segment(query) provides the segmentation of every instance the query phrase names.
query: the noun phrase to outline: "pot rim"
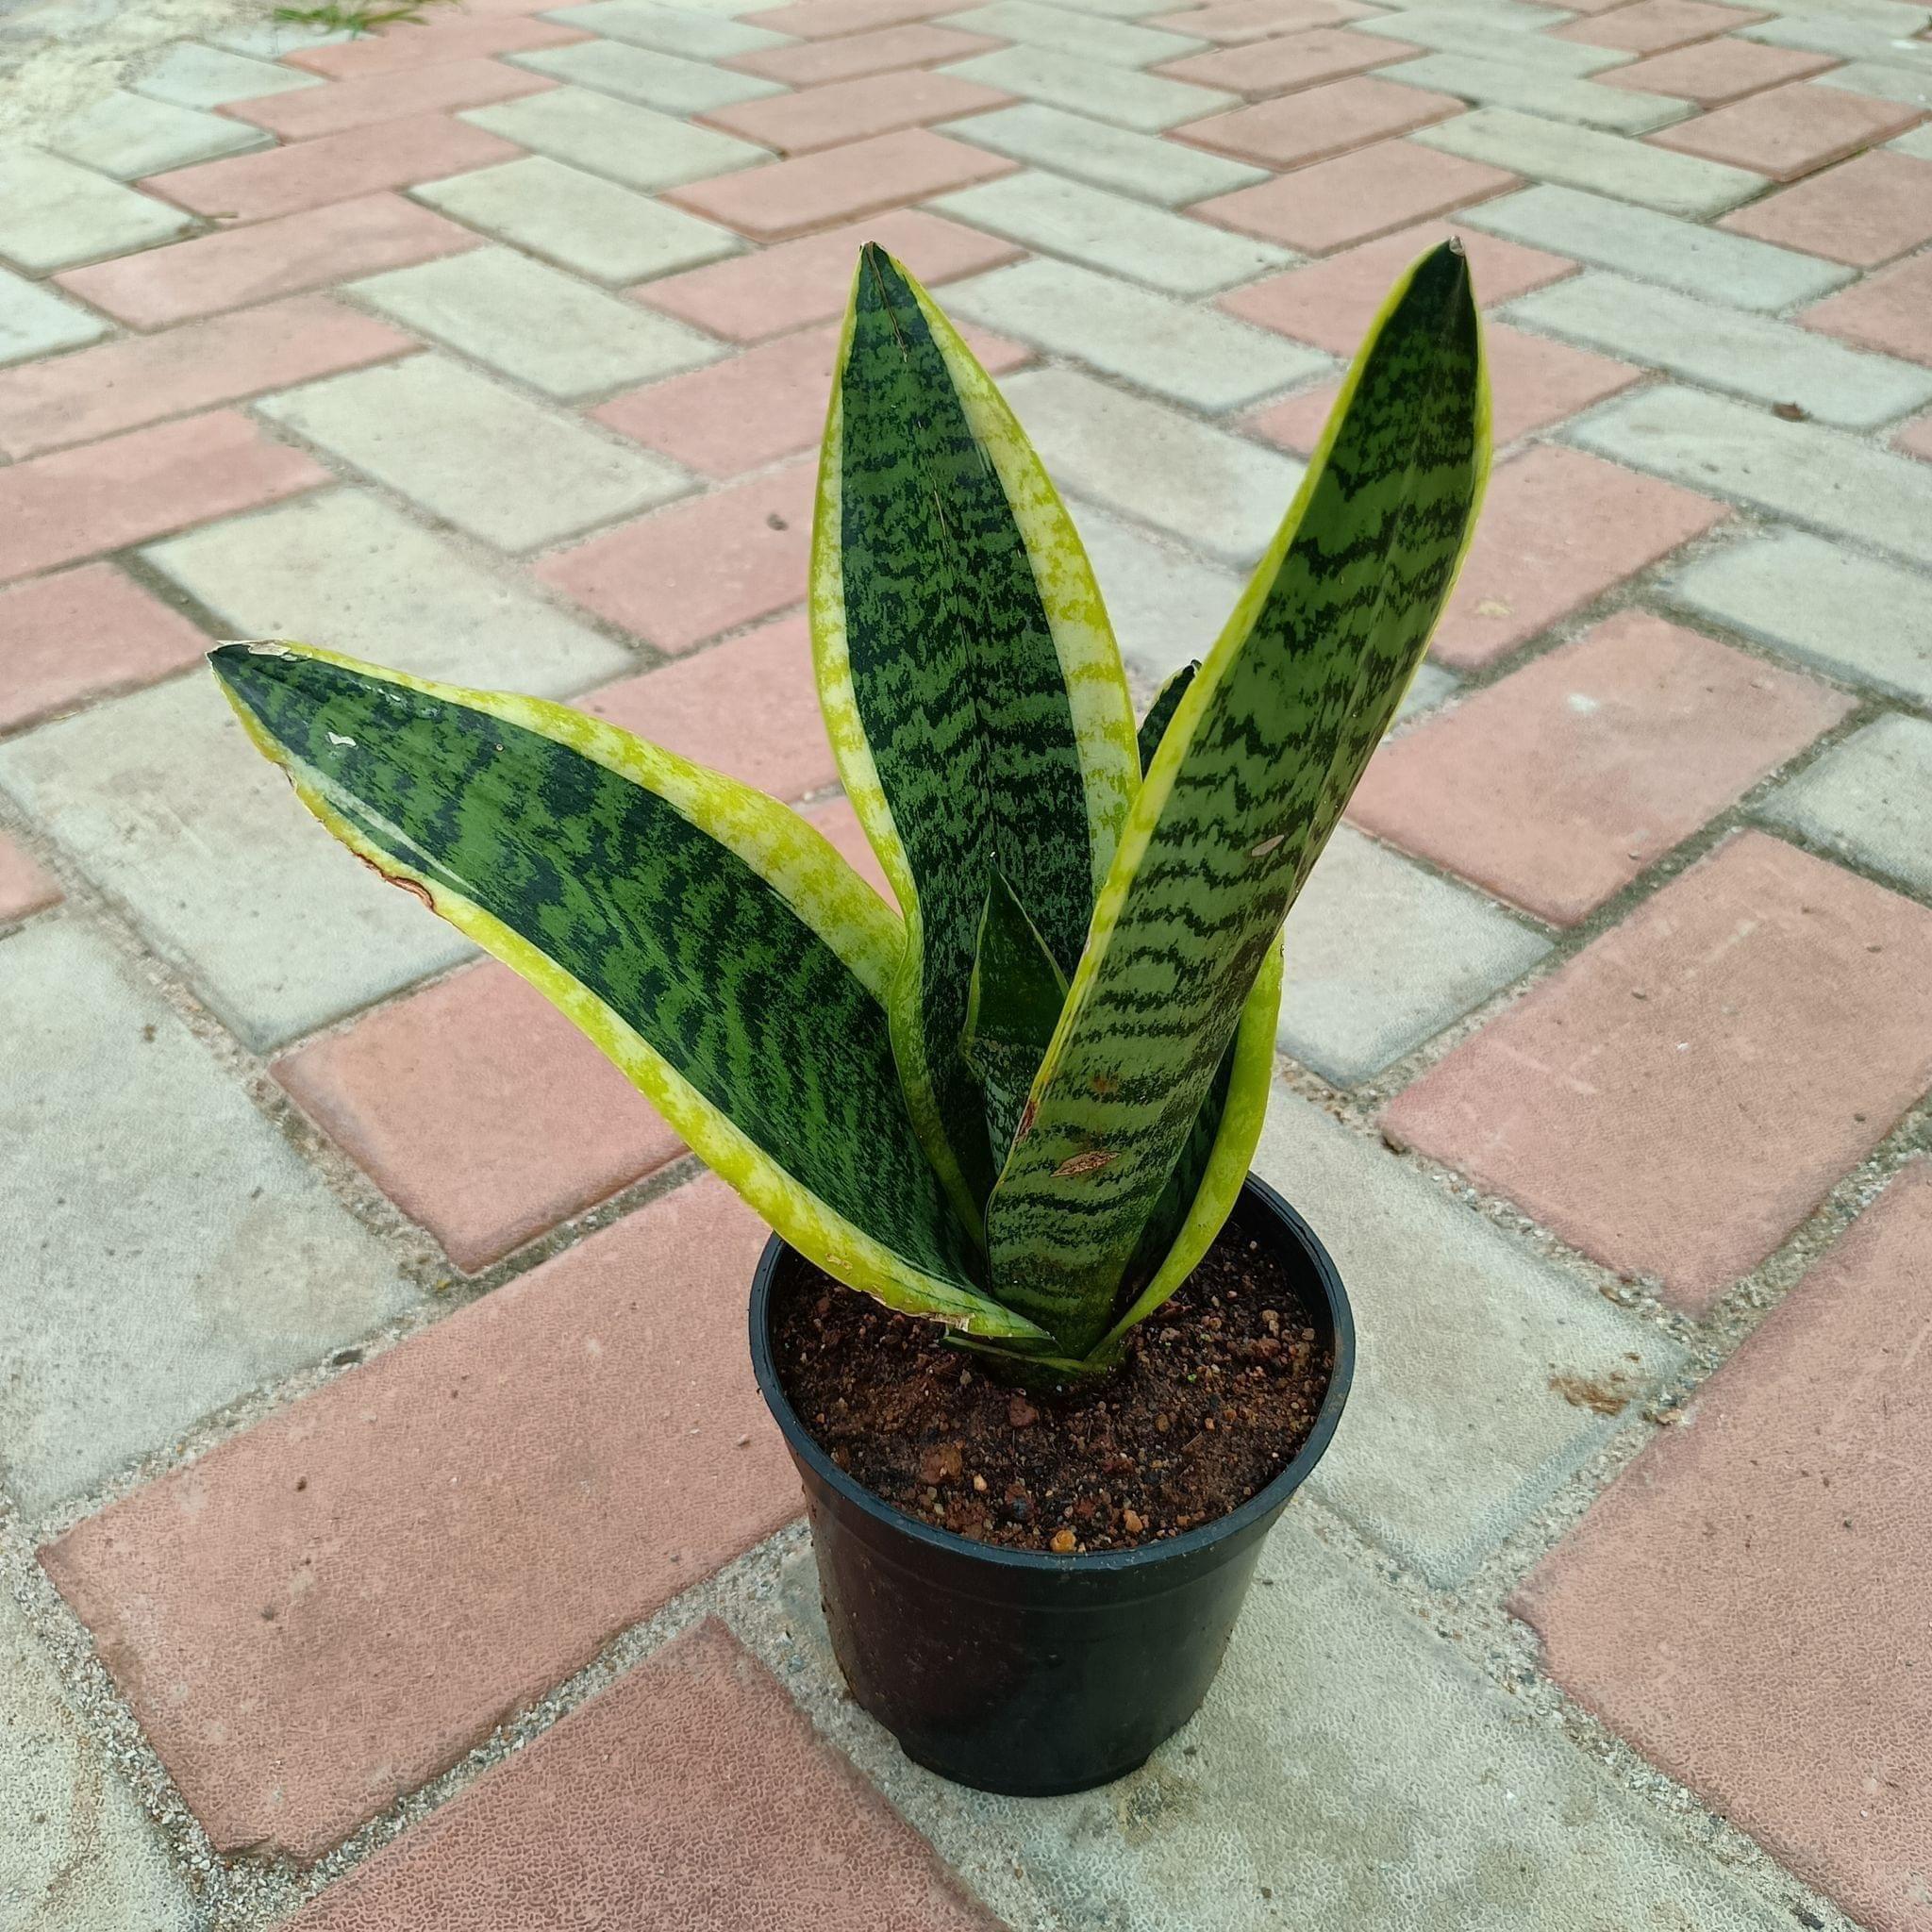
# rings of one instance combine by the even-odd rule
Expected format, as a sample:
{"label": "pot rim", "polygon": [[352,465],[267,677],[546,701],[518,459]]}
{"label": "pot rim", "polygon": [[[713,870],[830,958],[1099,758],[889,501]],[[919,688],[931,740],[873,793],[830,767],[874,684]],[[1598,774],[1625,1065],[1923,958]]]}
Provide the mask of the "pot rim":
{"label": "pot rim", "polygon": [[1330,1446],[1351,1387],[1357,1345],[1351,1305],[1333,1259],[1303,1216],[1270,1184],[1251,1172],[1243,1185],[1242,1199],[1252,1196],[1305,1251],[1327,1305],[1335,1334],[1333,1371],[1313,1426],[1300,1450],[1270,1482],[1232,1511],[1179,1535],[1129,1550],[1060,1555],[980,1542],[925,1523],[881,1499],[837,1467],[804,1426],[780,1382],[771,1352],[767,1317],[772,1276],[788,1245],[776,1232],[770,1236],[754,1272],[749,1307],[750,1346],[756,1382],[792,1455],[808,1463],[815,1476],[860,1511],[919,1543],[999,1568],[1051,1574],[1106,1574],[1148,1570],[1208,1549],[1283,1506]]}

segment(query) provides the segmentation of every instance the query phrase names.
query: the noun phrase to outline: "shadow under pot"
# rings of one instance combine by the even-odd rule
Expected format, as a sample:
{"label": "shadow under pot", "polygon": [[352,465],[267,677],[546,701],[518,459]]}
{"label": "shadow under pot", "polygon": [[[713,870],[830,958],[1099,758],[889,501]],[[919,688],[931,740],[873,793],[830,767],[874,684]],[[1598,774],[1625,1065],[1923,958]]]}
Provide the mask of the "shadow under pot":
{"label": "shadow under pot", "polygon": [[824,1280],[775,1235],[766,1245],[753,1279],[749,1330],[755,1374],[803,1480],[824,1612],[837,1659],[853,1695],[917,1763],[963,1785],[1012,1795],[1044,1796],[1089,1789],[1130,1774],[1196,1712],[1218,1671],[1269,1529],[1330,1444],[1348,1393],[1356,1349],[1351,1309],[1335,1265],[1306,1222],[1271,1187],[1250,1175],[1229,1226],[1275,1249],[1334,1369],[1313,1425],[1298,1453],[1262,1490],[1229,1513],[1174,1537],[1133,1549],[1066,1556],[984,1544],[915,1518],[880,1500],[835,1465],[804,1426],[779,1380],[769,1336],[773,1294]]}

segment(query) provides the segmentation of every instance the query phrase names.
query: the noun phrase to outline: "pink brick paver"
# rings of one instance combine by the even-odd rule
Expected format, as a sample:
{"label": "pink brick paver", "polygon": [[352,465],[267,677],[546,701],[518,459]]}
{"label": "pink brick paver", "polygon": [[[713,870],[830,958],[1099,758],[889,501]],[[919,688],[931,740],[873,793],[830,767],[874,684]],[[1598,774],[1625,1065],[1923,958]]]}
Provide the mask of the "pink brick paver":
{"label": "pink brick paver", "polygon": [[1374,758],[1348,811],[1355,823],[1558,924],[1573,924],[1853,708],[1853,699],[1678,626],[1634,610],[1620,614],[1408,733]]}
{"label": "pink brick paver", "polygon": [[1013,96],[953,75],[913,70],[861,76],[721,108],[700,117],[704,122],[787,155],[807,153],[1007,105]]}
{"label": "pink brick paver", "polygon": [[445,114],[421,114],[259,152],[229,157],[152,177],[141,184],[148,192],[194,211],[241,223],[282,216],[386,190],[404,188],[518,158],[525,152],[510,142]]}
{"label": "pink brick paver", "polygon": [[827,39],[878,30],[890,26],[919,22],[958,9],[952,0],[792,0],[791,4],[764,10],[767,16],[758,24],[765,29],[804,39]]}
{"label": "pink brick paver", "polygon": [[1154,17],[1147,25],[1225,45],[1244,44],[1371,16],[1376,9],[1351,0],[1214,0],[1214,4]]}
{"label": "pink brick paver", "polygon": [[1356,34],[1340,29],[1317,28],[1283,37],[1191,55],[1154,68],[1155,73],[1257,98],[1285,94],[1388,64],[1424,49],[1378,36]]}
{"label": "pink brick paver", "polygon": [[11,838],[0,831],[0,924],[9,924],[58,903],[62,895],[58,883]]}
{"label": "pink brick paver", "polygon": [[1182,125],[1172,131],[1174,139],[1278,169],[1293,169],[1464,112],[1464,104],[1455,97],[1370,75],[1359,75]]}
{"label": "pink brick paver", "polygon": [[1868,153],[1725,216],[1718,225],[1741,234],[1857,267],[1874,267],[1932,240],[1932,162],[1891,152]]}
{"label": "pink brick paver", "polygon": [[1708,39],[1766,19],[1769,14],[1714,4],[1709,0],[1638,0],[1635,5],[1615,8],[1602,18],[1586,18],[1554,29],[1552,36],[1645,55]]}
{"label": "pink brick paver", "polygon": [[1017,163],[924,128],[911,128],[694,183],[667,192],[663,198],[758,240],[779,240],[1015,172]]}
{"label": "pink brick paver", "polygon": [[[1559,422],[1639,381],[1643,372],[1612,358],[1491,323],[1484,335],[1493,395],[1492,439],[1498,449]],[[1254,415],[1247,424],[1257,433],[1304,455],[1313,450],[1341,388],[1339,378]]]}
{"label": "pink brick paver", "polygon": [[416,204],[384,192],[74,270],[54,278],[72,292],[135,327],[152,329],[479,246],[482,237]]}
{"label": "pink brick paver", "polygon": [[1777,181],[1792,181],[1907,130],[1924,118],[1924,109],[1825,86],[1798,83],[1756,95],[1649,136],[1656,144],[1760,173]]}
{"label": "pink brick paver", "polygon": [[473,1273],[678,1157],[684,1144],[612,1062],[541,994],[494,961],[472,968],[359,1020],[275,1063],[274,1074],[293,1098],[409,1217],[427,1228],[458,1268]]}
{"label": "pink brick paver", "polygon": [[414,115],[475,108],[553,89],[558,84],[551,77],[494,60],[475,58],[408,68],[228,105],[221,111],[291,141],[303,141]]}
{"label": "pink brick paver", "polygon": [[1893,439],[1894,447],[1904,452],[1932,461],[1932,412],[1913,420],[1904,426]]}
{"label": "pink brick paver", "polygon": [[840,1756],[822,1743],[774,1676],[713,1619],[673,1641],[298,1915],[291,1932],[507,1932],[507,1927],[688,1927],[698,1932],[998,1932],[929,1849]]}
{"label": "pink brick paver", "polygon": [[164,605],[111,564],[97,562],[0,589],[0,731],[10,730],[88,701],[148,684],[197,662],[212,641],[183,616]]}
{"label": "pink brick paver", "polygon": [[1402,141],[1390,141],[1293,172],[1289,175],[1199,202],[1190,211],[1196,216],[1306,253],[1324,254],[1495,195],[1521,185],[1517,177],[1502,170]]}
{"label": "pink brick paver", "polygon": [[1922,255],[1876,273],[1858,284],[1799,313],[1798,321],[1857,345],[1925,363],[1932,363],[1932,256]]}
{"label": "pink brick paver", "polygon": [[683,652],[712,636],[771,615],[804,598],[816,465],[802,461],[631,523],[540,559],[535,575],[564,594],[667,652]]}
{"label": "pink brick paver", "polygon": [[1683,97],[1708,108],[1823,72],[1836,64],[1834,58],[1728,37],[1687,45],[1592,75],[1593,81],[1632,90]]}
{"label": "pink brick paver", "polygon": [[1697,1396],[1682,1425],[1660,1434],[1531,1577],[1512,1607],[1541,1633],[1553,1674],[1581,1701],[1875,1932],[1924,1932],[1932,1900],[1932,1517],[1924,1477],[1932,1448],[1932,1163],[1908,1168]]}
{"label": "pink brick paver", "polygon": [[961,60],[1005,44],[991,37],[915,22],[832,40],[758,49],[724,59],[724,66],[802,88],[814,87],[873,75]]}
{"label": "pink brick paver", "polygon": [[82,1617],[183,1796],[222,1852],[272,1847],[310,1861],[394,1798],[453,1762],[506,1718],[586,1664],[610,1638],[779,1526],[798,1509],[798,1483],[754,1385],[744,1347],[744,1295],[767,1231],[717,1180],[706,1176],[608,1228],[69,1531],[41,1552],[49,1575]]}
{"label": "pink brick paver", "polygon": [[411,352],[419,345],[389,325],[325,296],[303,295],[175,328],[155,336],[125,340],[0,372],[0,452],[16,458],[142,426],[167,417],[205,409]]}
{"label": "pink brick paver", "polygon": [[331,480],[327,472],[300,451],[269,442],[258,424],[238,412],[218,410],[0,468],[0,580],[25,576],[268,504]]}
{"label": "pink brick paver", "polygon": [[1396,1099],[1385,1115],[1386,1130],[1516,1203],[1574,1246],[1613,1269],[1657,1277],[1667,1300],[1696,1314],[1774,1251],[1932,1083],[1932,1032],[1924,1024],[1924,987],[1932,967],[1932,911],[1758,832],[1744,832],[1667,886]]}
{"label": "pink brick paver", "polygon": [[471,18],[475,9],[467,0],[461,13],[401,31],[360,35],[347,41],[295,51],[284,57],[285,64],[334,79],[342,79],[469,58],[539,50],[580,42],[592,36],[555,22],[514,15]]}
{"label": "pink brick paver", "polygon": [[[1444,222],[1425,222],[1220,296],[1220,306],[1239,317],[1351,358],[1396,277],[1425,252],[1452,236],[1460,242],[1468,255],[1473,284],[1483,306],[1493,307],[1574,274],[1577,265],[1564,258]],[[1489,330],[1492,346],[1497,330]]]}
{"label": "pink brick paver", "polygon": [[1012,261],[1024,252],[1016,245],[919,209],[896,209],[824,233],[776,244],[763,250],[644,284],[628,291],[632,298],[730,341],[750,343],[844,313],[858,249],[867,241],[876,242],[903,262],[929,288]]}
{"label": "pink brick paver", "polygon": [[1430,649],[1437,659],[1459,670],[1484,667],[1620,582],[1714,526],[1730,513],[1724,505],[1569,449],[1545,445],[1531,447],[1493,471],[1476,537]]}

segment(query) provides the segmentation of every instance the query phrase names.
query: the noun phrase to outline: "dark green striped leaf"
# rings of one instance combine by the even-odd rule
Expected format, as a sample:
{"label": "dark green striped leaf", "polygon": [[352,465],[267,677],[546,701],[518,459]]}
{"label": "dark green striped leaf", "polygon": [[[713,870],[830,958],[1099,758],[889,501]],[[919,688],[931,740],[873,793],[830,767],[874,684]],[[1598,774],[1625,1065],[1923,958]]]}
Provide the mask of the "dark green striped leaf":
{"label": "dark green striped leaf", "polygon": [[1169,676],[1156,695],[1138,730],[1138,757],[1143,777],[1150,765],[1174,712],[1200,668],[1198,659],[1182,666]]}
{"label": "dark green striped leaf", "polygon": [[1005,1160],[1030,1090],[1059,1017],[1067,989],[1066,979],[1003,875],[996,874],[983,912],[970,988],[961,1050],[965,1062],[980,1085],[985,1101],[990,1155],[995,1171]]}

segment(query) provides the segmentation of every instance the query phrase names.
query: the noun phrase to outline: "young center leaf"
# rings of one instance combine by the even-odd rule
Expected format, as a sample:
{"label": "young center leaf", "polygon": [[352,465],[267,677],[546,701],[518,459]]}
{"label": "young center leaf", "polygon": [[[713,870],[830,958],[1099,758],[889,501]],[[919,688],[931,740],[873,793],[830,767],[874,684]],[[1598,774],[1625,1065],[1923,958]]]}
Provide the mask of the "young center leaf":
{"label": "young center leaf", "polygon": [[838,1278],[904,1311],[934,1317],[976,1335],[1037,1340],[1037,1330],[977,1289],[978,1257],[925,1159],[900,1094],[881,996],[896,973],[904,941],[898,920],[815,830],[766,795],[650,745],[606,723],[543,701],[441,686],[296,644],[226,644],[210,655],[215,674],[258,746],[286,771],[303,803],[354,852],[530,981],[583,1029],[654,1102],[689,1144],[798,1250]]}
{"label": "young center leaf", "polygon": [[1005,1161],[1037,1071],[1051,1041],[1067,992],[1067,980],[1002,874],[995,874],[984,910],[970,984],[961,1052],[984,1096],[990,1153],[995,1170]]}

